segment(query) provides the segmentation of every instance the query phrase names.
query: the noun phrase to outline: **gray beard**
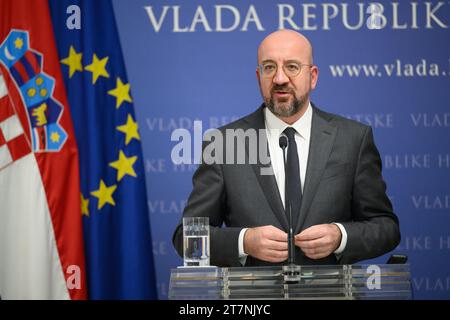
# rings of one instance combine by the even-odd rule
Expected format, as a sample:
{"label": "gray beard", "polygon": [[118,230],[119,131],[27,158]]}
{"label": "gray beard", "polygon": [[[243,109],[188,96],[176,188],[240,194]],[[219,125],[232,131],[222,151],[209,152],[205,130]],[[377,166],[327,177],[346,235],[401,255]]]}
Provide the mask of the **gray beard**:
{"label": "gray beard", "polygon": [[[286,107],[288,108],[282,107],[274,102],[273,98],[271,95],[270,99],[265,99],[265,104],[273,114],[279,117],[290,117],[294,115],[301,110],[303,106],[305,106],[306,103],[308,99],[308,94],[301,96],[298,100],[298,98],[294,96],[294,98],[292,102]],[[284,105],[287,103],[280,103]]]}

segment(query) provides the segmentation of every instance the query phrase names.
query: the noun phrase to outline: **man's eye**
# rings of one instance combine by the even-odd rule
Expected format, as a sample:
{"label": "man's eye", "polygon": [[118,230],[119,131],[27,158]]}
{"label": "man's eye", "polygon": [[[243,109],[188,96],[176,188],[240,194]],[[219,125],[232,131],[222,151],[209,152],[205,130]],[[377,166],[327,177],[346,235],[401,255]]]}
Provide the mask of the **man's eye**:
{"label": "man's eye", "polygon": [[270,72],[274,70],[275,70],[276,67],[274,65],[270,65],[271,64],[267,65],[264,65],[263,68],[265,72]]}
{"label": "man's eye", "polygon": [[290,64],[286,65],[287,70],[291,71],[295,71],[299,70],[299,65],[295,64]]}

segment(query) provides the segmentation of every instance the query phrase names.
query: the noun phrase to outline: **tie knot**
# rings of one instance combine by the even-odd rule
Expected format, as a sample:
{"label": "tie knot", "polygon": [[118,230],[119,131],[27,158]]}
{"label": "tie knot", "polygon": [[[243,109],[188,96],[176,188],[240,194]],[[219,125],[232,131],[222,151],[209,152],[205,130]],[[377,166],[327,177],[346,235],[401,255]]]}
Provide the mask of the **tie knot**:
{"label": "tie knot", "polygon": [[290,142],[295,141],[295,135],[296,131],[295,129],[291,127],[287,127],[283,132],[285,133],[288,138],[288,139]]}

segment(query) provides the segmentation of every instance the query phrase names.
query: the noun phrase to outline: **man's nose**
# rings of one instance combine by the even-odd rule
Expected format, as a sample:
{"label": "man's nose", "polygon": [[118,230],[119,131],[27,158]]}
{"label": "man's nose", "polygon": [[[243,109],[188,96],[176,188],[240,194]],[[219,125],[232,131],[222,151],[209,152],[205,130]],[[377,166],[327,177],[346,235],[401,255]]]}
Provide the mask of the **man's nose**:
{"label": "man's nose", "polygon": [[278,67],[275,76],[274,74],[273,82],[278,85],[282,85],[287,83],[289,82],[289,78],[285,73],[283,68],[282,67]]}

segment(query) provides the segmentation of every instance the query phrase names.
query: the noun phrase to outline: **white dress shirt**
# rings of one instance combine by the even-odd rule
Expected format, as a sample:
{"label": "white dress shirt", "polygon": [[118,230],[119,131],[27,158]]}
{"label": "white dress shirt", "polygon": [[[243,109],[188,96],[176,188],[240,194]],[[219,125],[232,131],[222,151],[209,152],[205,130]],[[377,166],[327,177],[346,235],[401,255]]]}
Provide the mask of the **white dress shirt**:
{"label": "white dress shirt", "polygon": [[[267,108],[264,109],[265,119],[266,135],[267,137],[271,162],[280,195],[284,206],[285,182],[284,162],[283,157],[283,151],[279,146],[279,138],[281,134],[289,125],[277,117]],[[303,116],[290,126],[296,130],[295,139],[297,146],[299,161],[302,192],[303,192],[308,160],[313,110],[310,103]],[[340,223],[335,223],[340,229],[342,236],[340,245],[334,253],[338,255],[344,251],[347,240],[347,234],[344,227]],[[240,232],[239,239],[239,258],[244,266],[247,255],[244,251],[243,241],[247,227]]]}

